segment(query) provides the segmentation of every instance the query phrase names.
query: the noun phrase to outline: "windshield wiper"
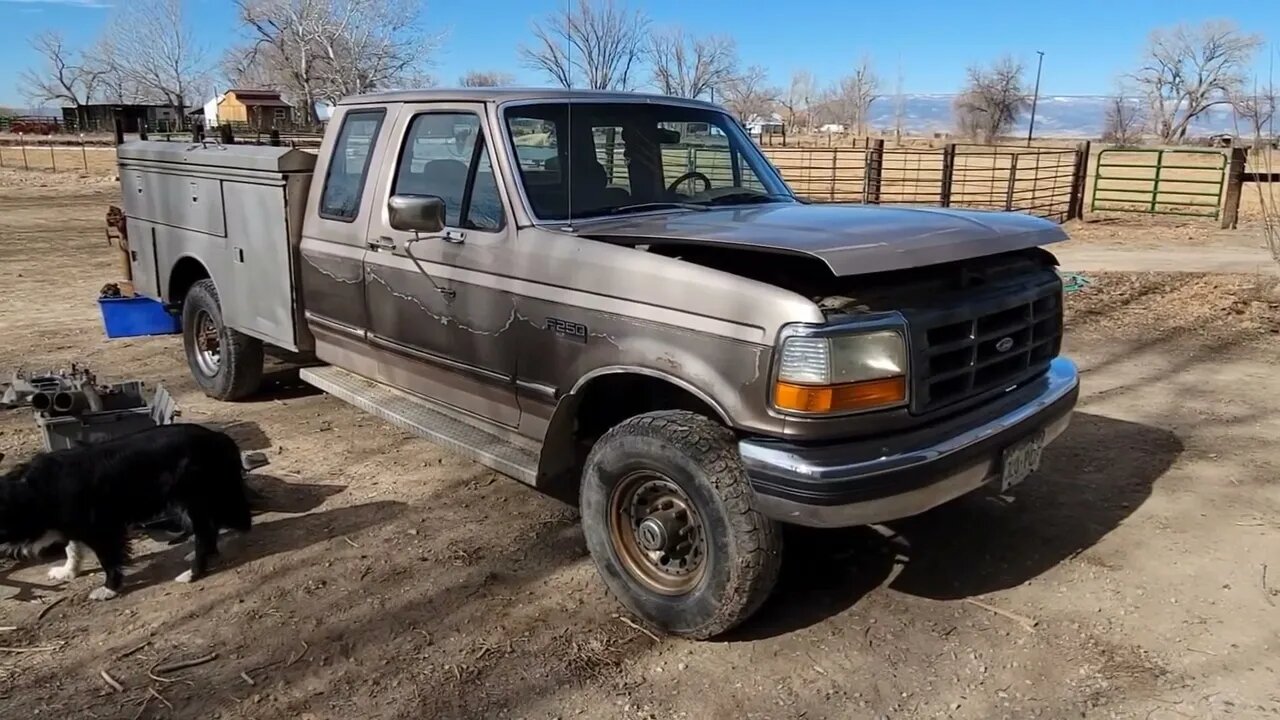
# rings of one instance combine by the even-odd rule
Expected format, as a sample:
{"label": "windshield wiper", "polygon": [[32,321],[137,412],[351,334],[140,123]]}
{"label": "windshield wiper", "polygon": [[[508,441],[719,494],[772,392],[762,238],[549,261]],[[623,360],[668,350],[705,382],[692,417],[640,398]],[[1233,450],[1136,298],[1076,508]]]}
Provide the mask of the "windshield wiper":
{"label": "windshield wiper", "polygon": [[750,191],[743,191],[722,195],[701,204],[705,206],[715,206],[759,204],[793,200],[789,196],[778,194],[762,194]]}
{"label": "windshield wiper", "polygon": [[708,209],[705,205],[692,203],[680,202],[646,202],[603,209],[598,213],[611,215],[629,212],[669,209],[682,209],[698,211],[705,211]]}

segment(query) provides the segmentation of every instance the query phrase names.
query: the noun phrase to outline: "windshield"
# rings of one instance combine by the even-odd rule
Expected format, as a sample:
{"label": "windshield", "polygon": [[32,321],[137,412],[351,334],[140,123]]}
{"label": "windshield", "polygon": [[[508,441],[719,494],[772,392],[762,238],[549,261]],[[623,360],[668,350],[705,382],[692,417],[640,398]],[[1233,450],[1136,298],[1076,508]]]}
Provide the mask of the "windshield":
{"label": "windshield", "polygon": [[674,105],[630,103],[573,103],[570,118],[567,102],[518,105],[505,110],[505,120],[518,163],[522,184],[534,215],[545,220],[592,217],[667,208],[701,209],[719,205],[794,202],[794,197],[734,119],[720,111]]}

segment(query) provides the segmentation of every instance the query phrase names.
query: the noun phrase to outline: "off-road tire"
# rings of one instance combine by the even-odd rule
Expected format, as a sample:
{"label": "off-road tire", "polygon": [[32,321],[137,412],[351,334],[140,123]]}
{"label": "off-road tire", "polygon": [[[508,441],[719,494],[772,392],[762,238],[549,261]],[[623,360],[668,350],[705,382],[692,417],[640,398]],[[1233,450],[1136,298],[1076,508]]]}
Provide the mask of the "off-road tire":
{"label": "off-road tire", "polygon": [[[752,615],[768,597],[777,581],[782,555],[781,526],[753,509],[748,481],[738,454],[733,432],[702,415],[686,411],[657,411],[633,417],[610,429],[591,449],[584,468],[580,497],[582,525],[588,548],[608,590],[650,630],[701,640],[725,633]],[[609,519],[611,493],[622,478],[638,469],[655,470],[674,482],[692,501],[701,518],[707,550],[705,570],[697,585],[683,595],[662,595],[651,590],[628,573],[610,536]]]}
{"label": "off-road tire", "polygon": [[[242,400],[257,392],[261,386],[265,353],[261,341],[227,327],[224,321],[218,292],[212,280],[203,278],[192,285],[183,302],[182,317],[184,348],[190,372],[198,386],[210,397],[226,401]],[[201,311],[207,313],[218,328],[220,355],[217,374],[205,374],[197,361],[197,318]]]}

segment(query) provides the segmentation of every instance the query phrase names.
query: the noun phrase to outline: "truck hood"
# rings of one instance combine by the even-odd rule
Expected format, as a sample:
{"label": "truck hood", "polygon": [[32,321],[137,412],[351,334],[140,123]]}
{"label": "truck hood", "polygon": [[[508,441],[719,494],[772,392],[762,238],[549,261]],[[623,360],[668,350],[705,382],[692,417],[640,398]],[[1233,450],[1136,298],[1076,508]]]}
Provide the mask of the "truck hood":
{"label": "truck hood", "polygon": [[815,205],[780,203],[656,213],[614,218],[588,219],[575,222],[579,234],[604,240],[626,239],[633,244],[675,243],[755,248],[776,252],[812,256],[824,262],[837,277],[924,266],[1040,246],[1068,239],[1059,225],[1037,217],[1014,213],[865,205]]}

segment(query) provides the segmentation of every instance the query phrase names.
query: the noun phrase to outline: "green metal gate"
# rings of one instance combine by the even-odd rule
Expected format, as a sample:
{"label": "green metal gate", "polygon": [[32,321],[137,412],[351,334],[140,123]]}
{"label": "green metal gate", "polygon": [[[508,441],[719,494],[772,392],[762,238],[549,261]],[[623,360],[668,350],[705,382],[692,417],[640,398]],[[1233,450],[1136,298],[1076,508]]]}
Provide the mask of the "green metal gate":
{"label": "green metal gate", "polygon": [[1152,149],[1146,150],[1108,149],[1100,152],[1097,161],[1091,203],[1091,211],[1134,212],[1219,218],[1228,158],[1224,153],[1210,150],[1174,149]]}

